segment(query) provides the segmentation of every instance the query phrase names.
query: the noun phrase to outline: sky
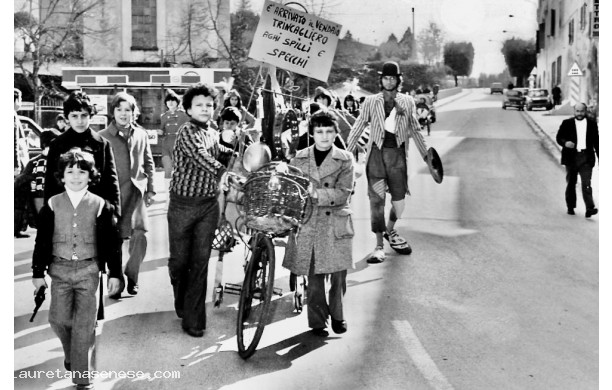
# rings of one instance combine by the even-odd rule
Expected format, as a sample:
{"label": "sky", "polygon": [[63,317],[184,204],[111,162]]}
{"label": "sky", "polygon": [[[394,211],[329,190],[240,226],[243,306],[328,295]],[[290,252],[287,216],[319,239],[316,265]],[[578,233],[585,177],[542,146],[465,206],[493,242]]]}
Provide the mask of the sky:
{"label": "sky", "polygon": [[[514,36],[525,39],[535,38],[537,27],[536,18],[537,0],[355,0],[327,0],[325,4],[333,4],[326,8],[324,18],[342,25],[341,38],[349,29],[354,38],[364,43],[378,45],[386,41],[392,32],[399,40],[408,27],[412,28],[412,8],[414,7],[415,28],[417,37],[421,30],[427,28],[430,22],[434,22],[445,32],[445,41],[465,41],[472,42],[475,52],[472,76],[476,77],[481,73],[497,74],[503,71],[505,67],[504,58],[500,51],[503,41]],[[249,0],[253,11],[259,14],[262,9],[264,0]],[[241,0],[231,0],[231,12],[235,11]]]}

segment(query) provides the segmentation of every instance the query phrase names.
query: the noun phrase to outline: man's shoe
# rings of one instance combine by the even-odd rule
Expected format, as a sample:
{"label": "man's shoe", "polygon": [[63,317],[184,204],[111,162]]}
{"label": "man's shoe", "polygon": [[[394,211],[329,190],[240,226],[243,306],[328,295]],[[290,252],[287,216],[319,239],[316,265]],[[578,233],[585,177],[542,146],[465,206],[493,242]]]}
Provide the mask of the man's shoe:
{"label": "man's shoe", "polygon": [[23,233],[19,232],[14,235],[15,238],[29,238],[30,236],[30,235]]}
{"label": "man's shoe", "polygon": [[131,295],[137,295],[139,290],[139,288],[138,284],[133,281],[129,278],[127,278],[127,292]]}
{"label": "man's shoe", "polygon": [[191,327],[182,327],[184,331],[188,334],[193,337],[203,337],[204,333],[204,330],[199,329]]}
{"label": "man's shoe", "polygon": [[390,243],[391,248],[395,250],[398,253],[404,255],[410,255],[412,251],[410,246],[405,239],[400,236],[394,228],[393,230],[383,233],[383,237]]}
{"label": "man's shoe", "polygon": [[68,363],[65,359],[64,361],[64,367],[67,371],[71,371],[71,365],[69,361]]}
{"label": "man's shoe", "polygon": [[593,208],[591,209],[587,209],[585,215],[586,218],[590,218],[592,216],[597,214],[598,213],[598,209],[597,208]]}
{"label": "man's shoe", "polygon": [[329,335],[328,330],[327,332],[325,328],[313,328],[311,331],[313,334],[319,337],[326,337]]}
{"label": "man's shoe", "polygon": [[341,334],[346,332],[347,330],[347,322],[344,320],[336,320],[332,318],[331,320],[332,330],[337,334]]}
{"label": "man's shoe", "polygon": [[366,261],[370,264],[376,264],[384,262],[385,258],[384,248],[381,246],[377,246],[374,250],[369,256]]}
{"label": "man's shoe", "polygon": [[569,215],[575,215],[574,209],[572,208],[568,208],[567,213]]}
{"label": "man's shoe", "polygon": [[76,390],[90,390],[94,389],[94,385],[92,384],[76,384]]}

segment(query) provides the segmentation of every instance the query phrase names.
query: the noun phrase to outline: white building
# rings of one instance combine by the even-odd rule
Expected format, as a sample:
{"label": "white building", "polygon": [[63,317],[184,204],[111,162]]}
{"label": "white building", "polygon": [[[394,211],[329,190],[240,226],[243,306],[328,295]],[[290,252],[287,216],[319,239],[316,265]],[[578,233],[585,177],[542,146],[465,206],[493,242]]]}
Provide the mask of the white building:
{"label": "white building", "polygon": [[[537,74],[536,85],[551,91],[553,87],[558,85],[561,89],[563,103],[572,105],[579,101],[598,107],[599,97],[599,0],[539,0],[537,13],[538,27],[536,44],[537,60]],[[576,65],[582,75],[578,76],[568,76],[569,71]]]}

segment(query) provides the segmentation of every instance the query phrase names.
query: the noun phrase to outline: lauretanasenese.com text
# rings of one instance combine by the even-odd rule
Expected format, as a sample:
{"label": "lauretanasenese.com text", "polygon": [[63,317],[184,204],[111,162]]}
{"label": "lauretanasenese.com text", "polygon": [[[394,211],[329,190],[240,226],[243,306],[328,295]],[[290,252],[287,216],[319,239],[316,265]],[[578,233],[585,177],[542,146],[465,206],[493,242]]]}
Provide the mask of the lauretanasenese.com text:
{"label": "lauretanasenese.com text", "polygon": [[44,378],[53,379],[77,378],[90,379],[132,379],[141,380],[172,379],[180,379],[180,371],[161,371],[147,372],[131,370],[121,371],[99,371],[95,370],[79,372],[80,371],[66,371],[58,369],[54,370],[21,370],[16,372],[14,378],[17,379],[40,379]]}

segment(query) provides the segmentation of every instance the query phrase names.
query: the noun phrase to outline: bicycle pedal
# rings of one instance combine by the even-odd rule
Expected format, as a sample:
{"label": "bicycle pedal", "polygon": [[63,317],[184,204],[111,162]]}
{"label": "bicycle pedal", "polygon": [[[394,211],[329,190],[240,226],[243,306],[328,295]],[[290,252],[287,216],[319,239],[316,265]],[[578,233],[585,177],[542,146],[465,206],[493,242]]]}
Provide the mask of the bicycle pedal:
{"label": "bicycle pedal", "polygon": [[226,294],[240,295],[241,291],[241,285],[229,283],[226,283],[224,289]]}

